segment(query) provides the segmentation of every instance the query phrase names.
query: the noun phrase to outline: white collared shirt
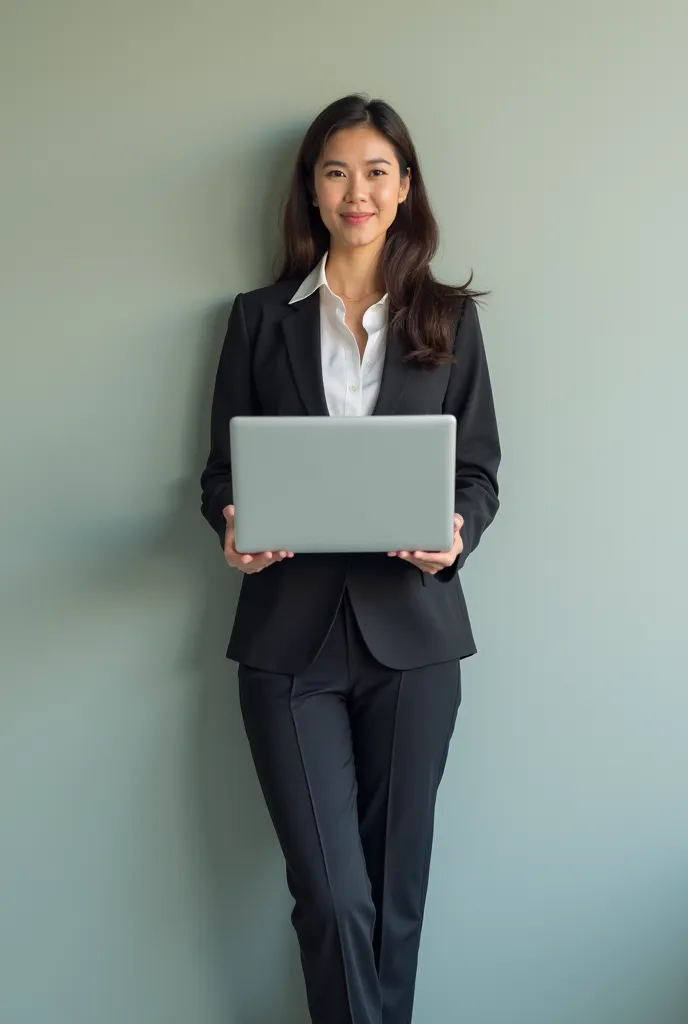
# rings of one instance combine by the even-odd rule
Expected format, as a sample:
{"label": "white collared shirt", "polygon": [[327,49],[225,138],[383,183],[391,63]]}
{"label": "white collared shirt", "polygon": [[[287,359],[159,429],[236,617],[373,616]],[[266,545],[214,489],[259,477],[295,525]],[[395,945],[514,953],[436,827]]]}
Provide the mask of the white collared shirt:
{"label": "white collared shirt", "polygon": [[385,353],[388,315],[388,294],[364,312],[362,323],[368,334],[368,339],[362,360],[354,334],[345,323],[345,306],[343,300],[329,288],[325,271],[327,253],[304,281],[292,298],[290,304],[303,300],[319,289],[320,295],[321,354],[323,383],[328,410],[331,416],[363,416],[372,414],[380,389]]}

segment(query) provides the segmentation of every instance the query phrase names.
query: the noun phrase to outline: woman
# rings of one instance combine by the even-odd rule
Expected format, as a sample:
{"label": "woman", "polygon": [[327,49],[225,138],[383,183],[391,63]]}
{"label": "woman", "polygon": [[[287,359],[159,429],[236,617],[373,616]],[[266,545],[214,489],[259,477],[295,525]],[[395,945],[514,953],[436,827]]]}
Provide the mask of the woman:
{"label": "woman", "polygon": [[[227,656],[238,662],[241,708],[257,773],[286,861],[309,1006],[313,1024],[410,1024],[428,874],[435,802],[461,697],[459,660],[476,652],[458,572],[497,512],[500,451],[489,375],[472,291],[438,284],[429,267],[439,239],[414,147],[402,119],[385,103],[349,95],[326,108],[308,129],[298,155],[284,218],[284,266],[275,285],[236,297],[215,383],[211,421],[211,450],[202,478],[202,512],[219,536],[227,563],[245,575]],[[229,422],[234,415],[453,414],[457,420],[455,536],[449,552],[396,551],[380,555],[296,555],[286,551],[240,554],[235,550]]]}

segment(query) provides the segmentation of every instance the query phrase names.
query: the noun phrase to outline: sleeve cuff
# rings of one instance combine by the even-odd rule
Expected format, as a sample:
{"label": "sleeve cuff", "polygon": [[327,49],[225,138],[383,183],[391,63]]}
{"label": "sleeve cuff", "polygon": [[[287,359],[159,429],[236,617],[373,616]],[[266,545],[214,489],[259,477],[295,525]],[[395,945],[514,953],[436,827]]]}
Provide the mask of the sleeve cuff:
{"label": "sleeve cuff", "polygon": [[440,582],[444,583],[451,582],[456,577],[458,570],[461,556],[457,556],[454,562],[449,566],[440,570],[440,571],[436,573],[434,578]]}
{"label": "sleeve cuff", "polygon": [[218,536],[221,545],[224,549],[224,542],[226,526],[226,521],[223,514],[223,509],[228,505],[233,504],[233,498],[231,488],[226,488],[218,494],[215,500],[212,515],[210,522]]}

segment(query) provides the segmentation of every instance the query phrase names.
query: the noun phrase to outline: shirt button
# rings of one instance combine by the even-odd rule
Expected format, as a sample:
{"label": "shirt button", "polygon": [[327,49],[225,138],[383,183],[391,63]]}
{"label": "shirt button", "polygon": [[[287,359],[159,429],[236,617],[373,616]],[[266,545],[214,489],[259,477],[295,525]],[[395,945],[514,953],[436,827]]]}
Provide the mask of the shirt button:
{"label": "shirt button", "polygon": [[349,388],[350,393],[356,393],[357,389],[356,385],[350,383]]}

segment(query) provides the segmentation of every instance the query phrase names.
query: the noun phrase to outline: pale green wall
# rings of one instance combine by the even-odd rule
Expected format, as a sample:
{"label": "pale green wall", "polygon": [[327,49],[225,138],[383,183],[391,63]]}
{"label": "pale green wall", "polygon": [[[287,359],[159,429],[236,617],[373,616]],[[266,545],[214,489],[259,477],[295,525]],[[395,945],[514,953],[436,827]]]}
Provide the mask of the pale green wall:
{"label": "pale green wall", "polygon": [[417,1024],[685,1024],[688,1014],[688,705],[686,568],[688,317],[686,297],[688,11],[683,0],[555,2],[291,3],[137,0],[3,0],[1,32],[1,416],[0,1022],[12,1024],[304,1024],[301,984],[280,860],[252,772],[238,715],[234,675],[222,658],[236,586],[196,508],[211,381],[231,297],[267,280],[278,198],[299,133],[320,105],[354,88],[382,95],[398,106],[415,134],[444,233],[439,271],[455,281],[475,267],[479,285],[494,289],[483,317],[504,441],[503,511],[464,575],[482,653],[465,667],[464,702],[442,794],[417,1001]]}

